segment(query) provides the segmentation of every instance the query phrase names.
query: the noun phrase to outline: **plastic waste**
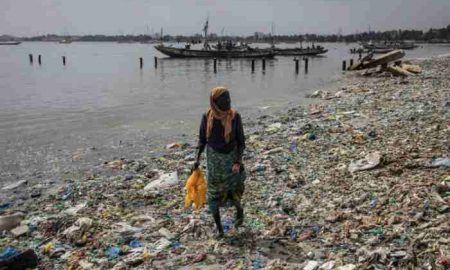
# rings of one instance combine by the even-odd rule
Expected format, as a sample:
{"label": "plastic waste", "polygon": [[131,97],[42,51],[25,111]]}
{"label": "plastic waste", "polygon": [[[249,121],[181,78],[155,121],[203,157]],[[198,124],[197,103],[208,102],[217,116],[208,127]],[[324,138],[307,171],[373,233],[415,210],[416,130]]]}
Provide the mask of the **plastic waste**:
{"label": "plastic waste", "polygon": [[378,166],[379,165],[381,160],[381,156],[380,152],[379,153],[378,151],[367,154],[364,159],[359,160],[351,162],[348,168],[349,172],[353,173],[359,171],[369,170],[374,168]]}
{"label": "plastic waste", "polygon": [[34,269],[38,264],[38,258],[34,250],[30,249],[25,250],[21,252],[17,252],[16,250],[12,251],[11,249],[7,250],[4,250],[8,252],[8,257],[2,258],[0,254],[0,269]]}
{"label": "plastic waste", "polygon": [[234,222],[235,221],[231,218],[226,218],[223,222],[223,229],[224,233],[226,233],[232,229]]}
{"label": "plastic waste", "polygon": [[437,167],[450,167],[450,158],[439,158],[435,159],[432,163],[432,166]]}
{"label": "plastic waste", "polygon": [[106,254],[107,255],[109,259],[113,259],[117,258],[120,254],[121,253],[121,249],[118,247],[111,247],[107,249]]}
{"label": "plastic waste", "polygon": [[195,209],[198,209],[204,206],[206,202],[207,184],[200,169],[195,169],[190,176],[187,181],[185,187],[186,192],[185,201],[185,208],[189,207],[193,204]]}
{"label": "plastic waste", "polygon": [[11,246],[8,246],[4,248],[0,254],[0,259],[6,259],[11,257],[17,254],[18,253],[17,249]]}
{"label": "plastic waste", "polygon": [[158,179],[151,182],[146,186],[145,185],[144,190],[148,191],[153,190],[161,190],[169,188],[175,185],[179,182],[177,172],[170,172],[172,173],[167,173],[160,176]]}
{"label": "plastic waste", "polygon": [[141,247],[143,246],[142,242],[136,239],[132,239],[134,240],[130,241],[129,246],[132,248],[136,248]]}

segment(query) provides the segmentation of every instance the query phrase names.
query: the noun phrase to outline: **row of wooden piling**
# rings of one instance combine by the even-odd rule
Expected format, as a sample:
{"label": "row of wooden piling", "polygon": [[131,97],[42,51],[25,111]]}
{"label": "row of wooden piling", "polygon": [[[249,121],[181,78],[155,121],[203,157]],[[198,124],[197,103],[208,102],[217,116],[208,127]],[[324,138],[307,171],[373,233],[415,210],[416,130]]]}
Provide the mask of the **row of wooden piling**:
{"label": "row of wooden piling", "polygon": [[[33,58],[33,54],[29,54],[29,60],[30,64],[33,64],[34,60]],[[38,55],[38,64],[41,65],[42,65],[42,56],[40,55]],[[62,56],[62,62],[65,67],[66,64],[66,56]]]}
{"label": "row of wooden piling", "polygon": [[[156,69],[158,65],[158,59],[155,55],[154,60],[154,68]],[[140,68],[142,69],[144,65],[144,62],[142,57],[140,57],[139,60],[140,64]]]}
{"label": "row of wooden piling", "polygon": [[[296,58],[292,59],[295,63],[295,71],[298,75],[299,71],[299,63],[300,59]],[[306,57],[303,58],[304,63],[305,73],[308,73],[308,65],[309,59]],[[139,63],[140,69],[143,69],[144,65],[144,61],[143,57],[139,57]],[[217,73],[217,58],[213,58],[214,73]],[[251,59],[251,70],[253,74],[255,70],[255,59]],[[262,70],[265,71],[266,67],[266,60],[264,57],[262,60]],[[155,55],[154,60],[154,68],[156,69],[158,65],[158,59]],[[33,54],[29,54],[29,60],[30,64],[33,64]],[[42,59],[41,55],[38,55],[38,64],[41,65],[42,63]],[[62,60],[64,67],[66,64],[66,56],[62,56]],[[345,60],[343,64],[343,68],[345,71]]]}
{"label": "row of wooden piling", "polygon": [[[299,73],[299,59],[295,58],[294,59],[295,65],[295,69],[296,73]],[[305,73],[309,72],[308,71],[308,65],[309,59],[306,57],[302,58],[305,62]],[[213,61],[214,73],[217,73],[217,58],[214,58]],[[251,70],[253,74],[255,70],[255,59],[252,59],[251,62]],[[266,60],[264,57],[262,60],[262,70],[265,71],[266,69]]]}
{"label": "row of wooden piling", "polygon": [[[342,70],[345,71],[347,70],[347,64],[346,60],[343,60],[342,65]],[[354,60],[352,59],[349,60],[349,64],[348,68],[352,67],[354,63]]]}

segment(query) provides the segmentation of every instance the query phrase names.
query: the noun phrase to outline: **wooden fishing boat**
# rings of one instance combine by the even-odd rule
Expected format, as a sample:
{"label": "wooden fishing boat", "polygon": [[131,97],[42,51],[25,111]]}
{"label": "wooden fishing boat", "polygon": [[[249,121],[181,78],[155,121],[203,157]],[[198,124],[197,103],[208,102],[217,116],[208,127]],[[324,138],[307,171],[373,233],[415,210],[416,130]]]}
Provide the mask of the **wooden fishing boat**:
{"label": "wooden fishing boat", "polygon": [[328,50],[322,47],[318,47],[312,48],[309,47],[305,48],[288,48],[284,49],[280,48],[273,48],[275,55],[294,56],[311,56],[323,54],[327,52]]}
{"label": "wooden fishing boat", "polygon": [[0,45],[18,45],[22,43],[19,41],[0,41]]}
{"label": "wooden fishing boat", "polygon": [[155,49],[166,55],[170,57],[177,58],[273,58],[275,54],[273,50],[259,49],[237,50],[208,50],[204,49],[198,50],[191,49],[170,47],[161,44],[154,47]]}

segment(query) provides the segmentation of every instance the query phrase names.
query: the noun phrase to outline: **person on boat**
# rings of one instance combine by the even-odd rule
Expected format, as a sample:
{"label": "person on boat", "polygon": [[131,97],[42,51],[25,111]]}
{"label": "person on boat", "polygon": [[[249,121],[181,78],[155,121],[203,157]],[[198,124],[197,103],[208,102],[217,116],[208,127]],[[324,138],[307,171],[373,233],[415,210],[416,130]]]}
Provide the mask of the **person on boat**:
{"label": "person on boat", "polygon": [[199,139],[197,149],[197,158],[193,169],[199,168],[201,155],[206,147],[207,181],[207,197],[209,208],[215,222],[219,238],[223,237],[224,233],[221,221],[219,208],[228,202],[236,208],[235,227],[237,229],[243,224],[244,214],[243,208],[241,204],[241,199],[244,192],[244,181],[246,178],[246,172],[242,162],[242,158],[245,147],[245,140],[242,122],[240,114],[231,108],[231,101],[229,91],[224,87],[221,86],[213,88],[210,92],[209,101],[210,105],[208,110],[202,117],[199,133]]}
{"label": "person on boat", "polygon": [[191,44],[190,43],[186,43],[185,45],[185,49],[189,50],[191,46]]}

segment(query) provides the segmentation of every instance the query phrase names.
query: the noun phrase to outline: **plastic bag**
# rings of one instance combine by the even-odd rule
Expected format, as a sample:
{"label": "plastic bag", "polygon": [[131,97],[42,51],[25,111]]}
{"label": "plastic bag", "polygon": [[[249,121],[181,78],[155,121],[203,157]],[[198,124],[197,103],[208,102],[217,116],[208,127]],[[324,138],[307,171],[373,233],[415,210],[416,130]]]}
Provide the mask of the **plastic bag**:
{"label": "plastic bag", "polygon": [[193,202],[194,208],[198,209],[205,205],[206,201],[207,184],[203,175],[200,169],[195,169],[187,180],[185,188],[186,192],[185,203],[186,208],[190,207]]}

